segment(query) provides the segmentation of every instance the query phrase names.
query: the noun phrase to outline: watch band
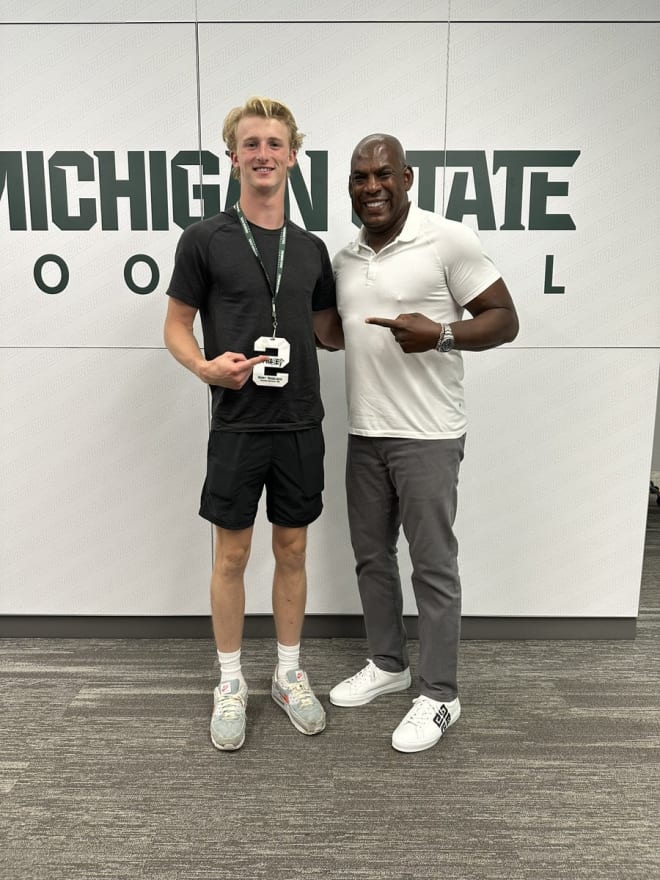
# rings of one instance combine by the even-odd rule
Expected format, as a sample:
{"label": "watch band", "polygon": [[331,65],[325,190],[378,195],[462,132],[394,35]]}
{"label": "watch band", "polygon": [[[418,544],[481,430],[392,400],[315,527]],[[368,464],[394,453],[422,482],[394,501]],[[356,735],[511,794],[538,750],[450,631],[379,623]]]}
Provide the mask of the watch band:
{"label": "watch band", "polygon": [[451,351],[454,347],[454,338],[453,333],[449,324],[442,324],[442,331],[439,339],[436,345],[436,350],[443,353]]}

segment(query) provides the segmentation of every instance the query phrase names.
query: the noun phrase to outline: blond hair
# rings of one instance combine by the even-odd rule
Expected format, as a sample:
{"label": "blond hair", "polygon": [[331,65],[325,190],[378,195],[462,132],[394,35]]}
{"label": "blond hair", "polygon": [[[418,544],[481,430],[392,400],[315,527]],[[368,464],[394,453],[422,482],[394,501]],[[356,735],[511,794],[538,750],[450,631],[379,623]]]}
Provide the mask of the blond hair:
{"label": "blond hair", "polygon": [[[289,134],[290,149],[297,152],[301,147],[304,136],[298,129],[296,121],[290,109],[283,103],[272,99],[260,96],[254,96],[247,99],[243,106],[233,108],[225,117],[222,134],[225,143],[230,152],[237,153],[237,127],[241,119],[252,116],[277,119],[285,125]],[[238,178],[240,173],[238,168],[234,168],[233,173]]]}

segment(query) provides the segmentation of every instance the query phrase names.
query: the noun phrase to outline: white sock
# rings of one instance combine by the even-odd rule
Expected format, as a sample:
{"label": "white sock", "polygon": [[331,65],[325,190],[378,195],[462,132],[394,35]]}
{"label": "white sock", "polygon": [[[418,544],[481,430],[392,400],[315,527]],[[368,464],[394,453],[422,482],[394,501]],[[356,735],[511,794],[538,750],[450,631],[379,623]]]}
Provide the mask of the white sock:
{"label": "white sock", "polygon": [[292,646],[287,646],[277,642],[278,662],[276,674],[278,678],[285,679],[287,672],[299,669],[299,665],[300,643]]}
{"label": "white sock", "polygon": [[241,669],[241,649],[233,652],[226,652],[217,651],[218,660],[220,665],[221,676],[220,681],[223,682],[230,680],[237,679],[244,681]]}

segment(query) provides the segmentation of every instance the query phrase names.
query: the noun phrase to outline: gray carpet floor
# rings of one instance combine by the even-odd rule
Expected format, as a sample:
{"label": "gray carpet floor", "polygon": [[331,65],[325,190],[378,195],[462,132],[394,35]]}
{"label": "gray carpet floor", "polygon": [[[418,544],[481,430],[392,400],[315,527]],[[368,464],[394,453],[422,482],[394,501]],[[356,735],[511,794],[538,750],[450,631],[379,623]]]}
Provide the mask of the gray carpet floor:
{"label": "gray carpet floor", "polygon": [[411,880],[452,877],[461,880],[652,880],[660,876],[660,666],[657,661],[660,627],[660,507],[651,503],[649,513],[638,637],[633,641],[463,641],[461,648],[462,718],[433,750],[404,756],[390,748],[391,731],[409,707],[414,692],[389,696],[357,710],[329,707],[328,688],[364,664],[367,651],[363,640],[321,639],[303,643],[304,666],[328,711],[327,731],[313,738],[298,734],[268,695],[276,645],[270,640],[246,640],[243,667],[250,687],[248,739],[239,753],[218,753],[210,744],[208,729],[212,690],[216,682],[213,647],[207,640],[0,640],[0,877],[4,880],[157,880]]}

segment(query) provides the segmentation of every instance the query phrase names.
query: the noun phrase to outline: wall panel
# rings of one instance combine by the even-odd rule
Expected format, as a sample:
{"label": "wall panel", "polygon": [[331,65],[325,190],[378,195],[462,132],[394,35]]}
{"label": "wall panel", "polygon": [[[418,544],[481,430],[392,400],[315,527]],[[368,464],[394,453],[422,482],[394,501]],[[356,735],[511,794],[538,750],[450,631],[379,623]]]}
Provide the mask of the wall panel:
{"label": "wall panel", "polygon": [[[658,107],[660,103],[660,24],[456,24],[451,27],[447,125],[447,147],[454,151],[482,149],[489,172],[482,185],[470,169],[470,195],[484,204],[491,197],[496,228],[483,230],[482,239],[498,262],[524,315],[516,346],[658,346],[660,339],[660,299],[657,294],[660,182]],[[444,204],[449,203],[457,169],[448,169]],[[578,155],[570,166],[552,166],[551,162],[570,162],[569,154]],[[476,228],[477,216],[466,214],[463,221]],[[551,227],[572,224],[574,229]]]}
{"label": "wall panel", "polygon": [[323,0],[298,0],[294,10],[288,0],[271,0],[266,4],[260,0],[197,0],[198,17],[200,21],[251,22],[273,21],[278,22],[351,22],[372,21],[376,23],[391,22],[446,21],[449,14],[449,0],[359,0],[335,0],[331,5]]}
{"label": "wall panel", "polygon": [[97,614],[120,615],[205,613],[208,609],[208,584],[210,573],[210,527],[195,516],[203,471],[202,458],[191,451],[204,448],[207,426],[205,397],[198,395],[194,378],[182,380],[177,366],[166,351],[53,348],[0,351],[0,367],[3,379],[3,416],[0,423],[2,505],[0,511],[2,586],[2,614]]}
{"label": "wall panel", "polygon": [[55,24],[79,22],[84,24],[107,22],[118,23],[127,22],[161,22],[195,20],[195,0],[125,0],[94,0],[93,4],[85,0],[26,0],[19,4],[10,0],[0,0],[0,23],[11,22],[33,23],[38,24],[51,23]]}
{"label": "wall panel", "polygon": [[582,0],[578,5],[571,0],[548,0],[542,4],[535,3],[528,0],[451,0],[451,17],[453,21],[482,21],[487,22],[510,21],[562,21],[574,23],[585,21],[641,21],[658,20],[658,6],[655,0]]}

